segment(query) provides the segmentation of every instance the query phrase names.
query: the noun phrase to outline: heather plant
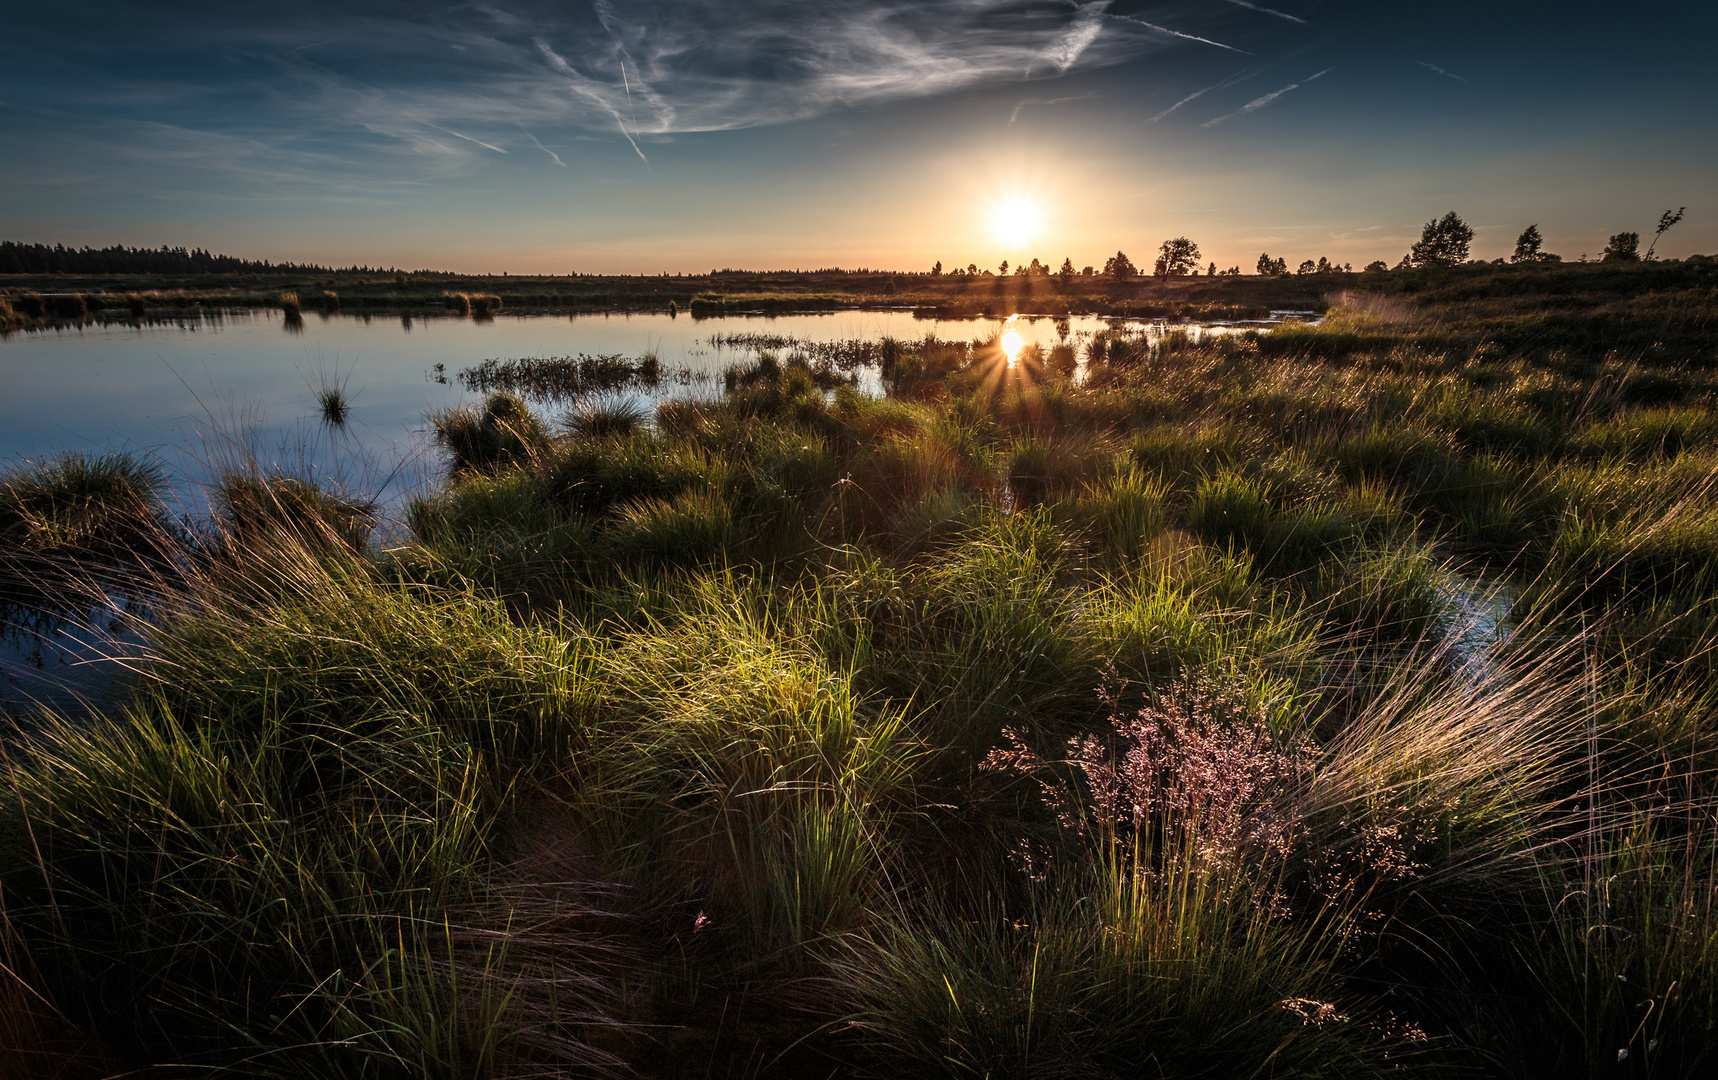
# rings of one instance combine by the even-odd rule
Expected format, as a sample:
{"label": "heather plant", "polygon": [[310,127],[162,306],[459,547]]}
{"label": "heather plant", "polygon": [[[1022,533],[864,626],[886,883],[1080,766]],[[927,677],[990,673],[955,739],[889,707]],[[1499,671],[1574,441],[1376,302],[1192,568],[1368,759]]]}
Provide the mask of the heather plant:
{"label": "heather plant", "polygon": [[[1063,826],[1094,841],[1134,874],[1208,873],[1281,859],[1295,838],[1296,825],[1288,811],[1292,787],[1302,768],[1291,748],[1282,747],[1263,720],[1241,702],[1207,685],[1176,681],[1129,714],[1120,706],[1120,690],[1105,688],[1098,693],[1108,715],[1108,733],[1078,735],[1069,740],[1066,760],[1080,779],[1077,787],[1041,781]],[[1010,748],[992,751],[981,767],[1042,774],[1051,767],[1015,733],[1009,732]],[[1165,860],[1190,860],[1177,866]]]}

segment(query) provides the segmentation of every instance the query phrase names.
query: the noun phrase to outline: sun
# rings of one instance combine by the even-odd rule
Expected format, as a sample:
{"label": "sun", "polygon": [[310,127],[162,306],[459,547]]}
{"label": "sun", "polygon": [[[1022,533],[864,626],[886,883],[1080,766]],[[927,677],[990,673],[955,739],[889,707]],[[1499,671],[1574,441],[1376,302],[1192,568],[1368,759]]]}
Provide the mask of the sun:
{"label": "sun", "polygon": [[1005,249],[1022,249],[1037,239],[1043,228],[1043,212],[1041,206],[1034,201],[1019,197],[1011,197],[998,202],[991,212],[990,225],[994,239]]}

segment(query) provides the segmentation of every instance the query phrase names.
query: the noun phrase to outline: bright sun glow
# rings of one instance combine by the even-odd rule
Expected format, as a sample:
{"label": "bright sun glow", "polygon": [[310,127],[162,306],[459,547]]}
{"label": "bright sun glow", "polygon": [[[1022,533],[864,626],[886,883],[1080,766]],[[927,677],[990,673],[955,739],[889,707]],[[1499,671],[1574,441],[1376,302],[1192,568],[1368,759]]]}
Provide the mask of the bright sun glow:
{"label": "bright sun glow", "polygon": [[1013,249],[1023,248],[1033,242],[1041,234],[1043,223],[1043,213],[1040,205],[1028,199],[1013,197],[1002,201],[993,209],[990,222],[993,235],[997,242],[1006,248]]}

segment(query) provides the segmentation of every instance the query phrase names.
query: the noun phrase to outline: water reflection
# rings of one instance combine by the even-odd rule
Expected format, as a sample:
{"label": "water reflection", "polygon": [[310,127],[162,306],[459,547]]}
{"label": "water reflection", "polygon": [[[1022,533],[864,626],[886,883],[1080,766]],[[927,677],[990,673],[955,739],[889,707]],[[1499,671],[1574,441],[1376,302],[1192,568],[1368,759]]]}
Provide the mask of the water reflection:
{"label": "water reflection", "polygon": [[1007,357],[1007,367],[1012,368],[1016,367],[1020,351],[1025,346],[1025,341],[1015,328],[1019,315],[1011,315],[1003,322],[1004,329],[999,339],[999,343]]}
{"label": "water reflection", "polygon": [[[1167,333],[1185,332],[1191,338],[1252,328],[1153,324],[1119,317],[1018,315],[1005,319],[920,319],[910,310],[850,310],[678,320],[670,312],[494,314],[492,304],[469,304],[466,317],[429,309],[366,319],[321,296],[306,309],[288,292],[276,308],[245,310],[198,309],[155,313],[140,323],[124,316],[17,332],[0,339],[8,392],[0,401],[0,463],[64,451],[134,450],[154,459],[172,474],[193,479],[206,473],[221,440],[238,439],[265,464],[293,472],[329,451],[305,445],[319,437],[321,409],[309,376],[332,362],[366,390],[352,405],[340,454],[374,462],[383,478],[394,475],[393,461],[421,462],[429,475],[438,471],[427,416],[472,401],[477,395],[453,376],[482,362],[577,356],[657,357],[665,374],[683,369],[704,386],[730,365],[753,362],[762,348],[782,356],[842,349],[844,343],[913,342],[929,337],[976,344],[1017,366],[1030,366],[1033,346],[1052,361],[1084,361],[1095,342],[1119,331],[1129,340],[1154,346]],[[856,368],[861,392],[881,393],[882,378],[874,364]],[[663,394],[686,392],[665,377]]]}

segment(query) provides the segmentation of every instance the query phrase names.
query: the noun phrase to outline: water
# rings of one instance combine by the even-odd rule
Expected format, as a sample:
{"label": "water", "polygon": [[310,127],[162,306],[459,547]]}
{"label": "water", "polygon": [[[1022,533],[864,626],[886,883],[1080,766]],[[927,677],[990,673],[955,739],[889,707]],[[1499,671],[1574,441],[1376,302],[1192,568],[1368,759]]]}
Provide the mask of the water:
{"label": "water", "polygon": [[128,673],[127,663],[143,655],[144,642],[125,600],[115,597],[109,604],[84,612],[72,619],[46,616],[0,624],[0,712],[23,716],[38,707],[66,715],[83,715],[87,709],[113,704],[115,688],[123,683]]}
{"label": "water", "polygon": [[1475,681],[1485,681],[1498,674],[1497,653],[1507,642],[1512,629],[1510,620],[1517,592],[1508,582],[1464,575],[1447,569],[1439,576],[1437,595],[1440,608],[1439,627],[1452,661],[1465,676]]}
{"label": "water", "polygon": [[[660,314],[502,316],[492,320],[388,315],[308,315],[297,330],[277,311],[239,311],[144,323],[96,322],[12,334],[0,339],[0,364],[8,390],[0,400],[0,468],[65,451],[129,450],[150,456],[181,483],[197,483],[235,456],[253,458],[265,467],[337,482],[395,504],[442,474],[427,417],[474,398],[455,377],[460,370],[488,359],[655,352],[665,371],[680,369],[711,375],[754,354],[748,349],[722,349],[710,340],[721,334],[766,334],[820,342],[891,337],[909,340],[932,334],[955,341],[994,337],[1004,324],[996,320],[924,321],[905,311],[860,311],[697,320]],[[1117,320],[1020,316],[1011,325],[1024,341],[1048,349],[1062,339],[1078,342]],[[344,430],[322,424],[315,389],[329,382],[344,384],[352,409]],[[1184,328],[1196,336],[1227,329],[1154,325],[1147,333]],[[876,390],[875,372],[862,373],[862,388]]]}
{"label": "water", "polygon": [[[459,385],[458,372],[488,359],[616,354],[632,358],[654,352],[666,375],[678,370],[714,377],[730,364],[751,360],[755,350],[720,347],[713,337],[757,333],[816,342],[937,337],[955,340],[993,339],[1005,329],[1003,320],[923,321],[907,311],[857,311],[697,320],[660,314],[500,316],[491,320],[391,315],[308,315],[296,326],[273,310],[208,311],[199,318],[57,326],[0,337],[0,366],[7,392],[0,396],[0,470],[64,452],[131,451],[155,460],[176,485],[172,501],[181,511],[198,512],[204,484],[225,466],[245,463],[318,480],[380,501],[385,514],[400,510],[412,494],[438,482],[446,467],[433,443],[432,414],[479,398]],[[98,611],[82,627],[60,620],[0,634],[0,709],[17,709],[32,701],[67,710],[86,696],[98,698],[116,666],[102,659],[125,655],[136,644]],[[1078,344],[1099,330],[1143,324],[1093,317],[1020,316],[1006,323],[1024,345]],[[345,426],[323,424],[315,390],[341,383],[352,406]],[[665,377],[666,394],[712,393],[721,383],[712,377],[689,387]],[[1152,338],[1174,328],[1199,336],[1229,327],[1143,325]],[[861,390],[879,391],[878,375],[874,370],[859,372]]]}

